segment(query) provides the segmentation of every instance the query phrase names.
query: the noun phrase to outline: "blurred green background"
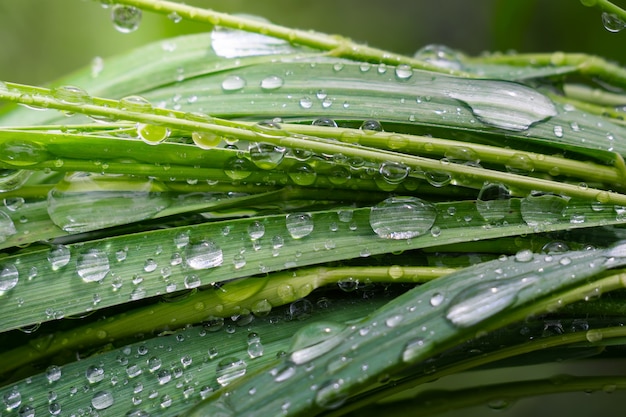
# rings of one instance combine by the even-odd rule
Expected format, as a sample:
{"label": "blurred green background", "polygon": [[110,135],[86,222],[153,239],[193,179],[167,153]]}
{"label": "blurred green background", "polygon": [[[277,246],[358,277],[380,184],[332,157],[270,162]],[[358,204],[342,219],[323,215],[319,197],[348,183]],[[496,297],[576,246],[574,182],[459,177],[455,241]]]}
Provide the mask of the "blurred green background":
{"label": "blurred green background", "polygon": [[[310,1],[276,0],[189,0],[188,4],[212,8],[219,11],[260,15],[282,25],[341,34],[371,45],[410,55],[421,47],[430,43],[444,44],[470,54],[478,54],[484,51],[550,52],[559,50],[597,54],[625,64],[624,46],[626,42],[626,32],[615,34],[606,31],[601,24],[600,11],[582,6],[579,0],[384,0],[322,0]],[[105,58],[151,41],[183,33],[197,32],[209,29],[206,25],[183,21],[175,24],[164,16],[145,13],[140,29],[130,34],[121,34],[114,29],[109,18],[110,10],[103,9],[96,0],[0,0],[0,80],[37,84],[52,80],[89,63],[96,55]],[[624,6],[624,0],[617,0],[617,4]]]}

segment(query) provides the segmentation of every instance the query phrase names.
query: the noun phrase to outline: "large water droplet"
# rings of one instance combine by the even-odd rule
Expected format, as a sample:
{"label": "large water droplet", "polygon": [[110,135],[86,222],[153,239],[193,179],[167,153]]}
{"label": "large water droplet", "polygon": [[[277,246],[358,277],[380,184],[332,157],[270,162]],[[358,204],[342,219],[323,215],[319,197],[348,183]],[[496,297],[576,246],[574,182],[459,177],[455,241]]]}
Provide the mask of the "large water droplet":
{"label": "large water droplet", "polygon": [[185,252],[186,264],[191,268],[196,270],[214,268],[221,265],[223,262],[223,253],[220,247],[215,242],[208,240],[204,240],[199,243],[188,245]]}
{"label": "large water droplet", "polygon": [[92,249],[84,253],[78,255],[76,262],[76,269],[79,276],[86,282],[98,282],[103,280],[109,272],[110,268],[107,252],[96,249]]}
{"label": "large water droplet", "polygon": [[498,221],[504,218],[510,210],[511,206],[511,195],[509,190],[504,184],[498,183],[485,183],[479,192],[476,204],[476,208],[483,219],[490,222]]}
{"label": "large water droplet", "polygon": [[371,208],[369,221],[372,228],[377,235],[383,238],[394,239],[407,239],[422,235],[430,230],[434,223],[437,215],[435,206],[430,203],[414,197],[391,197]]}
{"label": "large water droplet", "polygon": [[129,6],[115,5],[111,11],[111,19],[116,30],[122,33],[130,33],[138,29],[142,18],[142,10],[135,7]]}
{"label": "large water droplet", "polygon": [[602,12],[602,22],[605,29],[609,31],[614,33],[619,32],[626,27],[626,22],[620,18],[616,15],[612,13]]}
{"label": "large water droplet", "polygon": [[292,238],[296,239],[300,239],[309,235],[313,231],[314,227],[314,222],[311,215],[307,213],[291,213],[286,216],[286,227]]}
{"label": "large water droplet", "polygon": [[0,210],[0,244],[8,239],[7,238],[17,233],[14,223],[10,216],[3,211]]}
{"label": "large water droplet", "polygon": [[283,160],[287,149],[272,144],[259,142],[261,143],[252,143],[249,147],[250,159],[256,166],[262,169],[268,170],[276,168]]}
{"label": "large water droplet", "polygon": [[344,336],[342,335],[345,325],[333,322],[324,322],[320,321],[306,325],[296,332],[293,337],[290,349],[291,353],[289,356],[290,361],[297,365],[306,363],[326,353],[343,342]]}
{"label": "large water droplet", "polygon": [[221,359],[221,361],[218,364],[216,370],[216,379],[218,383],[222,386],[226,386],[235,380],[245,375],[247,368],[247,363],[243,360],[232,357]]}
{"label": "large water droplet", "polygon": [[135,112],[149,112],[152,108],[152,104],[145,98],[141,96],[136,95],[132,95],[120,99],[119,104],[120,109]]}
{"label": "large water droplet", "polygon": [[25,167],[49,160],[51,157],[44,147],[44,146],[36,142],[29,141],[18,139],[13,139],[11,140],[5,140],[0,143],[0,161],[15,167]]}
{"label": "large water droplet", "polygon": [[560,220],[569,200],[563,196],[547,193],[537,193],[533,192],[522,200],[520,204],[520,209],[522,218],[529,226],[534,227],[552,224]]}
{"label": "large water droplet", "polygon": [[97,410],[102,410],[108,408],[114,404],[114,398],[113,394],[109,391],[100,391],[95,393],[91,401],[92,406]]}
{"label": "large water droplet", "polygon": [[147,179],[138,179],[119,176],[107,176],[85,173],[75,173],[69,175],[49,191],[47,201],[48,205],[47,209],[51,219],[54,223],[65,231],[71,233],[80,233],[151,218],[169,205],[170,201],[165,195],[160,192],[162,185]]}
{"label": "large water droplet", "polygon": [[22,402],[22,398],[21,394],[17,388],[13,388],[11,391],[7,392],[3,395],[3,400],[6,407],[7,411],[13,410],[20,406]]}
{"label": "large water droplet", "polygon": [[548,97],[529,87],[511,82],[491,80],[471,80],[471,82],[458,83],[448,92],[448,96],[461,101],[468,105],[476,117],[484,123],[493,126],[512,131],[522,131],[527,129],[532,125],[557,114],[554,104]]}
{"label": "large water droplet", "polygon": [[226,161],[224,165],[224,173],[229,177],[234,180],[242,180],[250,176],[254,167],[254,165],[248,159],[235,156]]}
{"label": "large water droplet", "polygon": [[313,168],[309,165],[305,163],[300,163],[296,164],[289,168],[288,174],[291,179],[294,183],[298,185],[305,186],[311,185],[316,182],[317,174]]}
{"label": "large water droplet", "polygon": [[532,275],[522,278],[484,282],[465,289],[458,294],[451,300],[446,313],[446,318],[453,324],[460,327],[467,327],[472,326],[491,317],[497,313],[509,307],[514,304],[520,291],[538,281],[538,277]]}
{"label": "large water droplet", "polygon": [[316,392],[315,401],[317,405],[325,409],[334,409],[340,407],[345,402],[348,397],[348,393],[343,388],[345,384],[344,379],[335,379],[323,383]]}
{"label": "large water droplet", "polygon": [[19,273],[17,269],[14,264],[10,263],[0,263],[0,295],[7,291],[13,289],[17,285],[19,278]]}
{"label": "large water droplet", "polygon": [[0,192],[3,192],[15,190],[21,187],[28,179],[32,175],[33,171],[20,169],[21,170],[7,169],[0,169]]}

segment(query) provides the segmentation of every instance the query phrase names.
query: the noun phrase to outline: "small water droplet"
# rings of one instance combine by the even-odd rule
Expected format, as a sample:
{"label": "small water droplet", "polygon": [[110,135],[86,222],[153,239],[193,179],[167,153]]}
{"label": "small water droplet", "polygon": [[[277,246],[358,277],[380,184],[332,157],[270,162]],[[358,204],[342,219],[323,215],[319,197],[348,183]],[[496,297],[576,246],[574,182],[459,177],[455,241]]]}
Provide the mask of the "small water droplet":
{"label": "small water droplet", "polygon": [[142,141],[147,144],[152,145],[156,145],[163,142],[169,137],[170,133],[170,129],[166,127],[162,126],[139,123],[137,126],[137,134]]}
{"label": "small water droplet", "polygon": [[105,377],[105,371],[103,367],[94,365],[92,365],[87,368],[85,372],[85,376],[89,383],[91,384],[102,381]]}
{"label": "small water droplet", "polygon": [[265,227],[262,223],[258,221],[254,221],[249,225],[247,229],[248,235],[252,240],[257,240],[263,237],[265,233]]}
{"label": "small water droplet", "polygon": [[414,58],[427,62],[440,68],[456,70],[462,70],[463,66],[461,60],[461,54],[458,52],[444,45],[430,44],[432,45],[427,45],[420,49],[414,54]]}
{"label": "small water droplet", "polygon": [[276,168],[283,160],[286,152],[286,148],[273,145],[273,144],[259,142],[259,143],[254,142],[249,147],[250,159],[256,166],[262,169],[268,170]]}
{"label": "small water droplet", "polygon": [[172,12],[167,15],[167,17],[174,23],[178,23],[182,21],[182,17],[177,13],[176,12]]}
{"label": "small water droplet", "polygon": [[3,211],[0,211],[0,243],[6,241],[7,238],[17,233],[13,220]]}
{"label": "small water droplet", "polygon": [[321,321],[309,324],[299,329],[293,337],[290,349],[291,353],[289,357],[290,361],[297,365],[307,363],[316,358],[324,354],[339,344],[343,342],[342,332],[346,325],[333,322],[323,322]]}
{"label": "small water droplet", "polygon": [[130,33],[138,29],[142,16],[142,10],[135,7],[131,6],[114,5],[111,11],[111,19],[116,30],[122,33]]}
{"label": "small water droplet", "polygon": [[477,210],[484,220],[491,222],[502,220],[509,212],[511,208],[511,194],[509,189],[502,183],[485,183],[479,192],[476,203]]}
{"label": "small water droplet", "polygon": [[382,132],[383,130],[382,126],[379,121],[373,120],[366,120],[361,124],[360,129],[367,132]]}
{"label": "small water droplet", "polygon": [[234,180],[242,180],[250,176],[254,169],[254,165],[246,158],[236,157],[232,157],[225,162],[224,167],[224,173],[229,177]]}
{"label": "small water droplet", "polygon": [[222,137],[213,133],[207,132],[192,132],[192,140],[199,148],[204,149],[210,149],[214,148],[218,146],[222,140]]}
{"label": "small water droplet", "polygon": [[9,411],[16,409],[20,406],[22,402],[22,398],[21,394],[16,387],[11,390],[12,391],[6,392],[3,396],[4,403],[8,412]]}
{"label": "small water droplet", "polygon": [[528,249],[524,249],[519,251],[515,254],[515,258],[514,258],[516,262],[525,263],[529,262],[533,260],[533,252]]}
{"label": "small water droplet", "polygon": [[383,238],[394,239],[408,239],[422,235],[431,229],[435,221],[437,215],[435,206],[430,203],[414,197],[391,197],[371,208],[369,221],[372,228],[377,235]]}
{"label": "small water droplet", "polygon": [[442,293],[436,292],[431,296],[430,301],[431,306],[436,307],[440,305],[444,301],[445,297]]}
{"label": "small water droplet", "polygon": [[284,82],[284,80],[280,77],[273,75],[266,77],[261,81],[260,85],[262,89],[267,91],[271,90],[275,90],[283,86]]}
{"label": "small water droplet", "polygon": [[562,126],[558,125],[555,125],[553,129],[554,135],[558,138],[562,138],[563,136],[563,130]]}
{"label": "small water droplet", "polygon": [[609,31],[614,33],[619,32],[626,27],[626,22],[613,13],[603,12],[602,15],[602,22],[605,29]]}
{"label": "small water droplet", "polygon": [[109,391],[100,391],[95,393],[91,401],[92,406],[97,410],[102,410],[108,408],[114,404],[114,398],[113,394]]}
{"label": "small water droplet", "polygon": [[19,273],[17,269],[14,264],[10,263],[0,263],[0,295],[14,288],[18,284],[19,278]]}
{"label": "small water droplet", "polygon": [[463,290],[452,299],[446,313],[446,318],[453,324],[459,327],[467,327],[472,326],[485,320],[514,304],[520,291],[538,281],[537,276],[529,276],[522,278],[518,278],[506,280],[490,281],[479,283]]}
{"label": "small water droplet", "polygon": [[103,280],[109,272],[110,268],[108,256],[106,252],[98,249],[91,249],[86,252],[79,254],[76,261],[76,270],[79,276],[86,282],[99,282]]}
{"label": "small water droplet", "polygon": [[313,102],[310,97],[307,96],[300,98],[299,103],[300,107],[304,109],[309,109],[313,106]]}
{"label": "small water droplet", "polygon": [[291,166],[288,172],[289,177],[294,183],[298,185],[305,186],[311,185],[316,182],[317,174],[313,168],[309,164],[303,163],[299,163]]}
{"label": "small water droplet", "polygon": [[319,118],[315,119],[312,123],[313,126],[327,127],[331,127],[336,128],[337,124],[333,119],[324,117],[323,118]]}
{"label": "small water droplet", "polygon": [[53,364],[46,369],[45,374],[46,378],[50,384],[57,381],[61,379],[62,373],[62,368]]}
{"label": "small water droplet", "polygon": [[133,112],[149,112],[152,108],[152,104],[148,100],[141,96],[136,95],[132,95],[120,99],[119,103],[119,107],[121,110],[125,110]]}
{"label": "small water droplet", "polygon": [[242,89],[246,86],[246,81],[242,77],[235,75],[229,75],[223,80],[221,85],[222,89],[226,92],[234,92]]}
{"label": "small water droplet", "polygon": [[317,390],[315,398],[315,403],[320,407],[324,409],[335,409],[341,406],[345,402],[348,397],[348,393],[343,389],[345,384],[344,379],[335,379],[323,383]]}
{"label": "small water droplet", "polygon": [[185,252],[185,259],[187,266],[196,270],[214,268],[220,266],[223,261],[223,253],[220,247],[215,242],[208,240],[204,240],[194,244],[188,245]]}
{"label": "small water droplet", "polygon": [[528,155],[517,153],[508,159],[505,163],[505,167],[508,172],[515,174],[525,175],[529,174],[533,172],[535,168],[533,162]]}
{"label": "small water droplet", "polygon": [[314,227],[314,222],[311,215],[307,213],[291,213],[286,216],[286,227],[289,233],[293,239],[299,239],[303,238],[307,236],[313,231]]}
{"label": "small water droplet", "polygon": [[25,201],[24,198],[20,197],[13,197],[11,198],[5,198],[4,201],[4,205],[9,211],[14,212],[18,211],[23,205]]}
{"label": "small water droplet", "polygon": [[48,253],[47,258],[50,264],[53,271],[56,271],[61,268],[67,265],[71,258],[70,250],[66,246],[62,245],[54,245]]}

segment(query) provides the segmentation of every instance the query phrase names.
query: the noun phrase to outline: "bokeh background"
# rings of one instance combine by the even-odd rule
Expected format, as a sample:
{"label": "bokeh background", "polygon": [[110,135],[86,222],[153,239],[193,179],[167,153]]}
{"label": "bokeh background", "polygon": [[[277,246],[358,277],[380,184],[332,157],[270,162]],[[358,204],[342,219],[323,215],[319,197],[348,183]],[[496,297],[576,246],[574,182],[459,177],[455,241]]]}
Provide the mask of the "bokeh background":
{"label": "bokeh background", "polygon": [[[443,44],[470,54],[478,54],[484,51],[552,52],[556,50],[593,53],[626,64],[626,31],[614,35],[602,27],[599,10],[582,6],[579,0],[325,0],[306,1],[285,0],[188,0],[187,3],[233,13],[245,13],[263,16],[279,24],[340,34],[368,44],[402,53],[411,54],[421,47],[432,43]],[[108,10],[102,8],[97,0],[0,0],[0,80],[34,84],[43,84],[87,64],[96,56],[105,58],[151,41],[179,34],[209,30],[206,25],[183,21],[175,24],[164,16],[145,13],[140,29],[130,34],[119,34],[111,24]],[[616,0],[617,4],[625,5],[626,0]]]}

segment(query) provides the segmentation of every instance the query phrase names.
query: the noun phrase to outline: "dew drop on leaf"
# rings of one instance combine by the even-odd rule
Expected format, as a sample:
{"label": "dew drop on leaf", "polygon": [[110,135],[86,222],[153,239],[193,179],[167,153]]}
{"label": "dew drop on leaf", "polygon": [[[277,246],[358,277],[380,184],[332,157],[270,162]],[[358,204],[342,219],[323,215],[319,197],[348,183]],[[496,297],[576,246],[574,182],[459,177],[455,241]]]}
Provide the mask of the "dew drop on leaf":
{"label": "dew drop on leaf", "polygon": [[194,244],[187,245],[185,252],[185,261],[188,267],[197,270],[213,268],[220,266],[223,261],[223,254],[222,250],[215,242],[208,240],[204,240]]}
{"label": "dew drop on leaf", "polygon": [[138,29],[142,18],[142,10],[135,7],[131,6],[114,5],[111,11],[111,18],[114,28],[121,33],[130,33]]}
{"label": "dew drop on leaf", "polygon": [[109,272],[110,268],[108,256],[106,252],[98,249],[91,249],[86,252],[79,254],[76,261],[76,270],[79,276],[86,282],[99,282],[103,280]]}
{"label": "dew drop on leaf", "polygon": [[522,200],[520,204],[521,215],[523,219],[528,225],[532,227],[549,225],[561,220],[562,214],[568,204],[568,199],[559,195],[547,193],[535,193],[533,192]]}
{"label": "dew drop on leaf", "polygon": [[299,329],[293,337],[290,349],[289,360],[297,365],[307,363],[316,358],[324,354],[344,341],[342,332],[346,326],[342,324],[333,322],[325,322],[321,321],[309,324]]}
{"label": "dew drop on leaf", "polygon": [[403,164],[395,162],[384,162],[380,165],[379,172],[385,181],[391,184],[398,184],[408,177],[409,171],[409,167]]}
{"label": "dew drop on leaf", "polygon": [[10,216],[3,211],[0,210],[0,243],[4,242],[11,236],[17,233],[14,223]]}
{"label": "dew drop on leaf", "polygon": [[621,19],[616,15],[612,13],[604,12],[602,14],[602,22],[605,29],[609,31],[614,33],[619,32],[625,28],[626,28],[626,22]]}
{"label": "dew drop on leaf", "polygon": [[120,99],[119,104],[120,109],[133,112],[149,112],[152,108],[152,104],[145,98],[141,96],[136,95],[132,95]]}
{"label": "dew drop on leaf", "polygon": [[262,169],[268,170],[276,168],[283,160],[287,149],[272,144],[260,142],[254,142],[249,147],[250,160],[258,167]]}
{"label": "dew drop on leaf", "polygon": [[483,219],[490,222],[493,222],[501,220],[507,215],[511,207],[511,195],[509,190],[503,183],[485,183],[479,192],[476,203],[477,210]]}
{"label": "dew drop on leaf", "polygon": [[437,216],[436,210],[434,205],[423,200],[413,197],[391,197],[371,208],[369,220],[371,227],[378,236],[389,239],[408,239],[422,235],[430,230],[434,223]]}
{"label": "dew drop on leaf", "polygon": [[218,364],[216,370],[216,379],[218,383],[222,386],[226,386],[235,380],[242,377],[246,374],[247,369],[247,365],[245,361],[237,358],[232,357],[228,357],[221,360]]}
{"label": "dew drop on leaf", "polygon": [[235,75],[228,75],[222,82],[221,86],[223,91],[228,92],[234,92],[242,89],[245,87],[246,83],[245,79],[239,76]]}
{"label": "dew drop on leaf", "polygon": [[263,90],[268,91],[275,90],[283,86],[284,81],[281,77],[273,75],[261,79],[260,86]]}
{"label": "dew drop on leaf", "polygon": [[97,410],[102,410],[108,408],[114,404],[114,398],[113,394],[109,391],[99,391],[93,395],[91,401],[91,405]]}
{"label": "dew drop on leaf", "polygon": [[314,223],[313,219],[311,215],[307,213],[291,213],[286,216],[286,227],[289,233],[293,239],[299,239],[303,238],[307,236],[313,231],[314,227]]}
{"label": "dew drop on leaf", "polygon": [[481,322],[504,310],[514,304],[520,291],[538,281],[538,277],[532,275],[521,278],[495,281],[486,281],[463,290],[450,301],[446,314],[446,318],[453,324],[459,327],[469,327]]}

